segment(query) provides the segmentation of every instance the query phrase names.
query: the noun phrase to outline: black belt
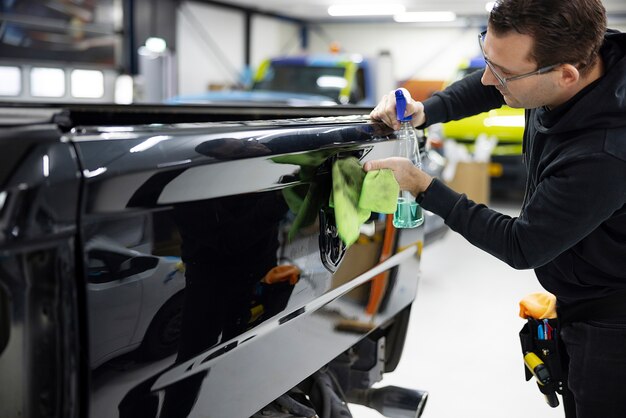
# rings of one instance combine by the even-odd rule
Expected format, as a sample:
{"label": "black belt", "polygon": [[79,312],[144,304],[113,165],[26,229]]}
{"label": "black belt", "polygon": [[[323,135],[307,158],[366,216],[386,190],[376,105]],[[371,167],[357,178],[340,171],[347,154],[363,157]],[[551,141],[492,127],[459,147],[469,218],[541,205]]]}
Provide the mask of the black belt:
{"label": "black belt", "polygon": [[574,303],[570,305],[557,307],[557,314],[561,328],[568,323],[592,320],[626,319],[626,289],[606,296],[594,299]]}

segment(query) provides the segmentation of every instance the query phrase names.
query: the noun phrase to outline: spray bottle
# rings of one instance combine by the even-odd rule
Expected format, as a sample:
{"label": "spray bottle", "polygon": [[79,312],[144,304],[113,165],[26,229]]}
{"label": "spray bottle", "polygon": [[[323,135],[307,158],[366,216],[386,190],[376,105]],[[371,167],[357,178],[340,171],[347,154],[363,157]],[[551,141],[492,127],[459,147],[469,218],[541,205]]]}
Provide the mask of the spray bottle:
{"label": "spray bottle", "polygon": [[[421,159],[417,134],[410,122],[413,116],[404,116],[406,108],[407,102],[402,90],[399,89],[395,91],[396,101],[396,110],[397,120],[401,123],[400,128],[395,134],[398,139],[400,144],[400,156],[407,158],[418,168],[421,169]],[[397,228],[414,228],[421,225],[424,221],[424,217],[422,209],[417,203],[414,196],[407,191],[400,191],[396,212],[394,214],[393,225]]]}

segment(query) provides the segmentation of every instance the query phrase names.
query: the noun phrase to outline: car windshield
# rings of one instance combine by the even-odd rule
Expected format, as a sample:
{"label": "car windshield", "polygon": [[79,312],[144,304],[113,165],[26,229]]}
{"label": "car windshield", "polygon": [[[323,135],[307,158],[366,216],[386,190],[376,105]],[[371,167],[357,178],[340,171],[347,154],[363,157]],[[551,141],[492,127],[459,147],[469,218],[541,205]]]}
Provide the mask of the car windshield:
{"label": "car windshield", "polygon": [[323,95],[331,98],[337,100],[339,93],[348,83],[344,77],[345,68],[341,67],[308,67],[300,65],[274,65],[269,68],[266,76],[260,81],[254,84],[253,90],[264,90],[286,92],[295,92],[305,94]]}

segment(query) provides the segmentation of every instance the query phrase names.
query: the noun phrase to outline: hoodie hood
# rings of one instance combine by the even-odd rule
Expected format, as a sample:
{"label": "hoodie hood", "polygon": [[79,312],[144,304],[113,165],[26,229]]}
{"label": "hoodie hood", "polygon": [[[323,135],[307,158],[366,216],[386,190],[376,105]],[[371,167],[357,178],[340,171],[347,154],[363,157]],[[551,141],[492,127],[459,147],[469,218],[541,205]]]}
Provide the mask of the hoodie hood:
{"label": "hoodie hood", "polygon": [[[605,67],[605,74],[600,78],[564,104],[566,110],[561,112],[559,108],[550,113],[543,108],[532,110],[538,113],[534,121],[537,131],[550,134],[562,133],[583,128],[590,129],[604,129],[620,127],[626,127],[626,33],[609,30],[605,36],[605,42],[601,50],[601,54]],[[561,117],[552,117],[552,112],[557,112]],[[616,115],[623,115],[623,117],[616,117]]]}

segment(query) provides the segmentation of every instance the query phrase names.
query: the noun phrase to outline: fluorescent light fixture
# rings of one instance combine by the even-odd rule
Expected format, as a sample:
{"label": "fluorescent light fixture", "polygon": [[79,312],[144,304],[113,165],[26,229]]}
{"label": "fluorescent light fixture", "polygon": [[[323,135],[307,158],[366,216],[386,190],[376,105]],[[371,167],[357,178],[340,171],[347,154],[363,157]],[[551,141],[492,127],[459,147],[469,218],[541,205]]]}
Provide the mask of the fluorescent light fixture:
{"label": "fluorescent light fixture", "polygon": [[0,83],[0,96],[16,96],[20,94],[21,90],[21,71],[19,67],[5,66],[0,66],[0,80],[2,80],[2,83]]}
{"label": "fluorescent light fixture", "polygon": [[485,10],[489,13],[491,12],[495,5],[495,2],[491,1],[485,4]]}
{"label": "fluorescent light fixture", "polygon": [[328,14],[331,16],[368,16],[391,15],[402,13],[405,11],[405,7],[400,4],[386,4],[382,3],[374,4],[360,4],[341,4],[331,5],[328,9]]}
{"label": "fluorescent light fixture", "polygon": [[129,75],[123,74],[118,76],[115,82],[115,88],[114,99],[115,103],[122,104],[129,104],[133,102],[133,98],[134,84],[132,77]]}
{"label": "fluorescent light fixture", "polygon": [[102,71],[94,70],[75,69],[71,73],[71,95],[76,98],[101,98],[104,94],[104,76]]}
{"label": "fluorescent light fixture", "polygon": [[452,12],[448,11],[433,11],[431,12],[407,12],[395,15],[394,16],[394,21],[404,23],[415,22],[451,22],[456,20],[456,14]]}
{"label": "fluorescent light fixture", "polygon": [[64,70],[57,68],[53,68],[33,67],[30,72],[30,84],[32,96],[39,97],[63,97],[65,93],[65,75]]}

